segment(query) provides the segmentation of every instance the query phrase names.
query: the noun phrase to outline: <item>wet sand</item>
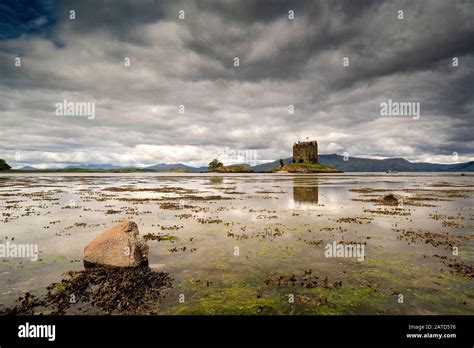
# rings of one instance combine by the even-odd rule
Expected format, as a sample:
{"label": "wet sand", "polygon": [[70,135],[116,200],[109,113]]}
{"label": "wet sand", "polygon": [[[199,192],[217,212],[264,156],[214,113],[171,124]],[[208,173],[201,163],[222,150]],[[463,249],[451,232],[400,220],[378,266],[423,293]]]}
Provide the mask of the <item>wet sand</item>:
{"label": "wet sand", "polygon": [[[474,176],[436,173],[359,174],[162,174],[143,173],[139,174],[51,174],[0,176],[0,203],[2,214],[0,237],[2,242],[38,244],[40,253],[38,262],[17,258],[0,258],[0,309],[16,305],[19,297],[44,296],[53,288],[49,301],[59,300],[58,291],[68,295],[78,291],[78,284],[63,279],[78,279],[84,285],[82,257],[84,246],[99,233],[122,219],[134,220],[148,241],[150,270],[169,276],[170,285],[159,290],[160,296],[147,296],[145,305],[132,309],[126,303],[136,303],[110,296],[101,297],[102,306],[78,302],[62,307],[62,313],[175,314],[472,314],[474,310],[473,266],[474,262]],[[334,242],[343,245],[356,243],[364,246],[365,259],[325,257],[325,246]],[[125,281],[105,288],[110,292],[116,286],[132,286],[140,276],[124,276]],[[397,204],[387,204],[379,199],[390,192],[402,198]],[[52,313],[49,308],[38,307],[34,313]],[[153,288],[146,288],[145,294],[153,293]]]}

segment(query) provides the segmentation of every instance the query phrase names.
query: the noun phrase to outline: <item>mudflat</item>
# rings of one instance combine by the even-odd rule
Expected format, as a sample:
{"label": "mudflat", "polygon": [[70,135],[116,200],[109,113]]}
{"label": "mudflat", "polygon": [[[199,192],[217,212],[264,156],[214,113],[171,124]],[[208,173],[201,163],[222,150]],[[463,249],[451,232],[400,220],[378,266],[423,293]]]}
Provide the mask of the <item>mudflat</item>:
{"label": "mudflat", "polygon": [[[149,173],[117,174],[50,174],[0,175],[1,243],[38,246],[38,258],[0,257],[0,311],[17,307],[14,313],[104,314],[292,314],[296,315],[361,314],[472,314],[474,310],[473,266],[474,254],[474,176],[453,173],[255,174],[161,174]],[[111,270],[86,273],[82,260],[84,246],[109,227],[122,220],[134,220],[149,246],[149,270],[131,271]],[[332,245],[334,249],[364,251],[364,257],[326,252]]]}

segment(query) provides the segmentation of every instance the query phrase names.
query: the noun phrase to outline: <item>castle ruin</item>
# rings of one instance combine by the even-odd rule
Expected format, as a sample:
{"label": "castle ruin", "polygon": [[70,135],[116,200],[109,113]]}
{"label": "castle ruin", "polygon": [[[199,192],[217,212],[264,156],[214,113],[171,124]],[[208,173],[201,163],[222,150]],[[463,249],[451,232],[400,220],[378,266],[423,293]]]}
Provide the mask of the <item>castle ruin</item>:
{"label": "castle ruin", "polygon": [[310,141],[308,142],[298,142],[293,145],[293,163],[318,163],[318,148],[317,141]]}

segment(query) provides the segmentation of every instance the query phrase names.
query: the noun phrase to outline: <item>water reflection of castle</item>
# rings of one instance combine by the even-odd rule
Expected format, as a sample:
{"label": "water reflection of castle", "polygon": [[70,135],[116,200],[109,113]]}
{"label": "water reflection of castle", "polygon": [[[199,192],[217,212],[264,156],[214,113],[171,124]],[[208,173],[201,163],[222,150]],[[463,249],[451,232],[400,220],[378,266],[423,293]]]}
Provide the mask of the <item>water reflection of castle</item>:
{"label": "water reflection of castle", "polygon": [[218,176],[217,177],[213,176],[209,178],[209,184],[214,185],[222,184],[223,182],[223,178]]}
{"label": "water reflection of castle", "polygon": [[302,182],[295,179],[293,183],[293,199],[296,204],[309,205],[317,205],[319,197],[319,190],[317,181],[312,180],[311,182]]}

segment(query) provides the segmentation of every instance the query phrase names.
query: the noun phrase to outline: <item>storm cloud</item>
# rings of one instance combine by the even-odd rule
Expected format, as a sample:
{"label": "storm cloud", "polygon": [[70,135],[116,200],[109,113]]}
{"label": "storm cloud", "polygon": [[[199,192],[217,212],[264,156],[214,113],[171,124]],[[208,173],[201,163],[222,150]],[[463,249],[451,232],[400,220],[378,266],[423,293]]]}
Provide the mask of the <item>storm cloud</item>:
{"label": "storm cloud", "polygon": [[[151,1],[80,1],[7,1],[0,4],[0,156],[13,166],[61,167],[73,163],[103,163],[144,166],[165,162],[204,165],[228,150],[256,150],[259,163],[291,156],[291,145],[298,140],[317,139],[320,153],[345,153],[353,157],[403,157],[409,160],[449,163],[474,159],[473,119],[474,53],[474,1],[385,1]],[[422,117],[382,117],[379,104],[388,100],[419,103]],[[54,105],[63,101],[95,103],[95,117],[57,116]],[[289,19],[289,11],[294,11],[294,19]],[[69,18],[72,9],[76,19]]]}

